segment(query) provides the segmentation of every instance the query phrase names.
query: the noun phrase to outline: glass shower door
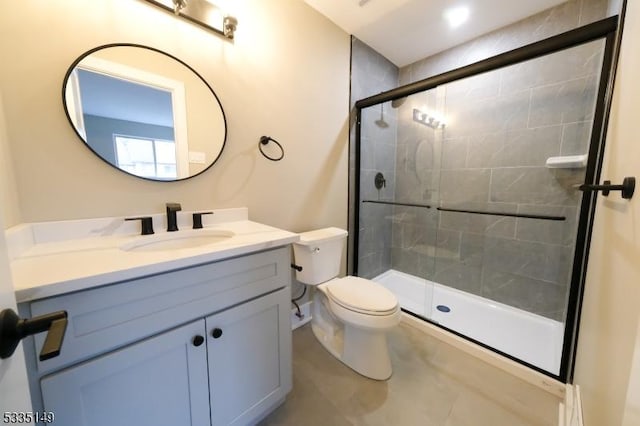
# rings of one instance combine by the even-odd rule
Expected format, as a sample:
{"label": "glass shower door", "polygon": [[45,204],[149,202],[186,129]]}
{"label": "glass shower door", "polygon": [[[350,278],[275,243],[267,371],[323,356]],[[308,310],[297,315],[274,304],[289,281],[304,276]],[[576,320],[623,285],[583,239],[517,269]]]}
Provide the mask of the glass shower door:
{"label": "glass shower door", "polygon": [[433,129],[420,125],[413,120],[413,109],[417,103],[423,104],[432,95],[427,92],[415,95],[401,101],[388,102],[363,109],[361,114],[360,153],[359,178],[360,176],[357,275],[374,280],[394,293],[403,309],[416,315],[427,318],[431,316],[433,286],[431,280],[434,269],[437,211],[432,205],[434,183],[437,187],[438,176],[434,152]]}
{"label": "glass shower door", "polygon": [[576,187],[584,181],[605,42],[599,40],[524,62],[443,85],[399,99],[361,109],[360,135],[357,260],[356,275],[374,280],[394,292],[404,311],[428,320],[539,369],[559,376],[582,196]]}
{"label": "glass shower door", "polygon": [[457,332],[551,373],[559,374],[566,315],[582,194],[577,188],[584,181],[601,66],[604,41],[596,41],[542,57],[444,85],[446,126],[443,133],[438,207],[440,214],[434,278],[434,305],[447,306],[447,312],[435,308],[432,320]]}

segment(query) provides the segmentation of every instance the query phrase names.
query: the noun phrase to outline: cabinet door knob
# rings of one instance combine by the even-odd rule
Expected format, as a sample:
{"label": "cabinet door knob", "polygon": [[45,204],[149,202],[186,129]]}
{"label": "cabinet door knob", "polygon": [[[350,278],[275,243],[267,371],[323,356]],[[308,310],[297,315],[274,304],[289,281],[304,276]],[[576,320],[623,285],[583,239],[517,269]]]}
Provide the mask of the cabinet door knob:
{"label": "cabinet door knob", "polygon": [[204,337],[200,335],[196,335],[193,339],[192,341],[193,345],[197,347],[203,344],[204,342]]}
{"label": "cabinet door knob", "polygon": [[223,333],[221,329],[219,328],[214,328],[211,334],[213,338],[217,339],[217,338],[221,337]]}

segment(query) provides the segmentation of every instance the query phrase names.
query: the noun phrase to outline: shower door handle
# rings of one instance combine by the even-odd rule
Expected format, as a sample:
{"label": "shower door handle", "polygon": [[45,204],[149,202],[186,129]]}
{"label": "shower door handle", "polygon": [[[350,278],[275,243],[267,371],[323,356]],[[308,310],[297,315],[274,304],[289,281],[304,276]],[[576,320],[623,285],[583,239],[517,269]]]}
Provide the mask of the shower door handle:
{"label": "shower door handle", "polygon": [[622,184],[618,185],[612,185],[610,180],[605,180],[602,185],[596,185],[586,184],[580,185],[578,189],[582,191],[602,191],[603,196],[608,196],[611,191],[621,191],[621,195],[623,199],[631,199],[634,193],[635,187],[635,177],[625,177]]}

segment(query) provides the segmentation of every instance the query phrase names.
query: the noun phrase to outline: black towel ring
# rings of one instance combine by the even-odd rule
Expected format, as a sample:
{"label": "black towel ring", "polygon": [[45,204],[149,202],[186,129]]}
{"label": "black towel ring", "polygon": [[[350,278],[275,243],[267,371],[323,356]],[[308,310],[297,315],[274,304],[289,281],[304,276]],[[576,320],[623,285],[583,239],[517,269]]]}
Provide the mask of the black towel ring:
{"label": "black towel ring", "polygon": [[[272,138],[268,136],[261,136],[259,142],[258,146],[261,153],[264,157],[272,161],[279,161],[283,159],[284,155],[284,150],[282,146],[279,142]],[[281,154],[280,156],[276,158],[268,156],[263,150],[263,145],[267,145],[271,140],[273,142],[280,148]]]}

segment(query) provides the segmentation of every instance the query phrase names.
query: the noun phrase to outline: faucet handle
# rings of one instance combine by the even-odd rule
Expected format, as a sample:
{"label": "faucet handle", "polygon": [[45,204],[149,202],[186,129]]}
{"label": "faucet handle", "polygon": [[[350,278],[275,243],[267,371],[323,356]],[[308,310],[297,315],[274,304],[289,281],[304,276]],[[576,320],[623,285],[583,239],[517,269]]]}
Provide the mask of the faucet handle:
{"label": "faucet handle", "polygon": [[202,215],[209,214],[214,214],[214,212],[213,211],[209,211],[207,212],[197,212],[192,214],[193,222],[193,229],[199,229],[203,228],[202,219]]}
{"label": "faucet handle", "polygon": [[152,217],[149,216],[145,217],[137,217],[125,218],[124,221],[140,220],[141,222],[141,235],[149,235],[154,234],[153,224],[153,220]]}

